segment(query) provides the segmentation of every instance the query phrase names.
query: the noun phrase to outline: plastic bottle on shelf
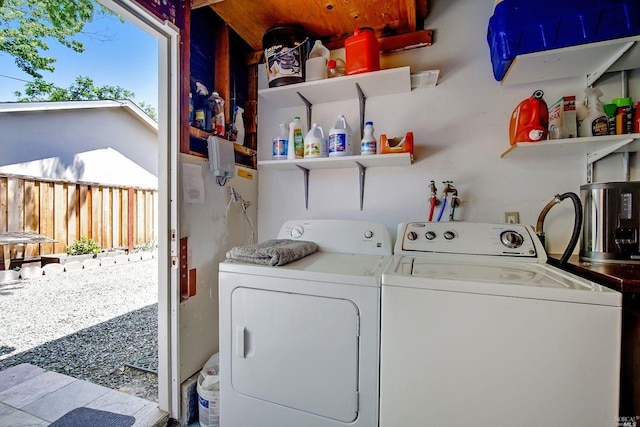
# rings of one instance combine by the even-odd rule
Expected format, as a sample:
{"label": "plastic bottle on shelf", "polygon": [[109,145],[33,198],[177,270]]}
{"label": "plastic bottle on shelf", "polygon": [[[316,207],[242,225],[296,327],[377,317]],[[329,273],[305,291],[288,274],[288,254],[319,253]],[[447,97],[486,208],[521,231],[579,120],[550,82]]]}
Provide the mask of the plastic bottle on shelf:
{"label": "plastic bottle on shelf", "polygon": [[590,87],[584,90],[587,100],[587,105],[589,114],[583,120],[580,127],[580,136],[586,137],[595,136],[602,136],[608,134],[608,122],[606,114],[604,112],[603,105],[599,98],[604,94],[597,88]]}
{"label": "plastic bottle on shelf", "polygon": [[304,133],[303,126],[300,117],[296,116],[293,121],[289,123],[289,133],[287,153],[287,159],[304,158],[304,141],[303,137]]}
{"label": "plastic bottle on shelf", "polygon": [[217,135],[221,137],[225,137],[225,121],[224,106],[225,102],[223,98],[221,97],[217,91],[213,91],[211,95],[208,99],[212,107],[213,115],[212,131]]}
{"label": "plastic bottle on shelf", "polygon": [[243,116],[244,109],[236,105],[234,115],[234,122],[233,127],[236,137],[235,143],[239,145],[244,145],[245,134],[245,130]]}
{"label": "plastic bottle on shelf", "polygon": [[633,112],[632,101],[630,97],[624,98],[617,98],[613,99],[613,103],[615,103],[617,107],[615,116],[616,126],[616,134],[625,134],[632,133],[633,129]]}
{"label": "plastic bottle on shelf", "polygon": [[636,106],[634,116],[633,132],[636,133],[640,133],[640,101]]}
{"label": "plastic bottle on shelf", "polygon": [[373,155],[377,154],[377,141],[374,135],[373,121],[366,121],[365,125],[363,133],[364,133],[363,137],[361,141],[361,155]]}
{"label": "plastic bottle on shelf", "polygon": [[609,104],[604,104],[603,109],[607,117],[608,127],[608,135],[616,135],[616,112],[617,106],[613,103]]}
{"label": "plastic bottle on shelf", "polygon": [[279,123],[280,133],[273,140],[273,145],[272,158],[275,160],[280,160],[287,159],[288,131],[288,125],[285,123]]}
{"label": "plastic bottle on shelf", "polygon": [[329,130],[329,157],[348,156],[353,154],[352,139],[352,131],[348,124],[344,115],[339,115],[334,127]]}
{"label": "plastic bottle on shelf", "polygon": [[320,157],[327,157],[326,148],[326,142],[323,130],[317,123],[313,123],[312,127],[306,135],[304,139],[304,158],[311,157],[309,158]]}
{"label": "plastic bottle on shelf", "polygon": [[346,64],[343,60],[339,58],[335,58],[328,61],[327,65],[328,69],[328,78],[338,77],[346,75]]}
{"label": "plastic bottle on shelf", "polygon": [[327,63],[330,58],[330,51],[324,46],[320,40],[316,40],[313,47],[310,52],[308,58],[305,63],[305,81],[311,81],[325,79],[328,77]]}

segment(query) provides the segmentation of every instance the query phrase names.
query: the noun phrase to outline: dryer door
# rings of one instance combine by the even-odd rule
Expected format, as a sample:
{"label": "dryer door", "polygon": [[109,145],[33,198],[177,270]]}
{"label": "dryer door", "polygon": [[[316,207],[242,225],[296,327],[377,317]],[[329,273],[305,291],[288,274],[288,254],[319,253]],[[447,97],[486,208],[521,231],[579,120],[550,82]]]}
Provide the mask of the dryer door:
{"label": "dryer door", "polygon": [[232,294],[232,348],[231,379],[233,387],[239,393],[259,399],[343,422],[353,422],[358,416],[358,309],[351,301],[341,299],[238,287]]}

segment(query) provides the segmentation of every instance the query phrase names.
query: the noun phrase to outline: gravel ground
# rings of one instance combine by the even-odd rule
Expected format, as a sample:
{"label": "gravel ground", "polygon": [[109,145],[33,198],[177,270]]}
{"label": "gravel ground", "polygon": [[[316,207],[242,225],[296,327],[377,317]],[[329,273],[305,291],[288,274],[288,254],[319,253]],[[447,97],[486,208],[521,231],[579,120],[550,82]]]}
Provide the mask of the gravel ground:
{"label": "gravel ground", "polygon": [[0,370],[22,363],[27,363],[141,397],[153,401],[157,401],[157,374],[134,369],[123,365],[141,357],[157,354],[157,259],[120,265],[106,266],[95,269],[64,273],[57,276],[43,276],[36,279],[21,280],[0,285]]}

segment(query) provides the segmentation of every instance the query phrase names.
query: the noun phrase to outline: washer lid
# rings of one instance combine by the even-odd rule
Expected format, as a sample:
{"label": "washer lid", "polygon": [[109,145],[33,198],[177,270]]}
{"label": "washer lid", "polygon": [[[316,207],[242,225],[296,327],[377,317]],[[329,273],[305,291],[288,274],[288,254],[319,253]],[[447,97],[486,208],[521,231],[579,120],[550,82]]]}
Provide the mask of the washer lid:
{"label": "washer lid", "polygon": [[546,264],[519,262],[504,262],[498,263],[481,262],[475,263],[467,261],[463,263],[454,259],[401,257],[394,260],[382,276],[382,284],[389,286],[400,286],[425,289],[506,296],[603,305],[621,306],[621,294],[596,283],[578,277]]}

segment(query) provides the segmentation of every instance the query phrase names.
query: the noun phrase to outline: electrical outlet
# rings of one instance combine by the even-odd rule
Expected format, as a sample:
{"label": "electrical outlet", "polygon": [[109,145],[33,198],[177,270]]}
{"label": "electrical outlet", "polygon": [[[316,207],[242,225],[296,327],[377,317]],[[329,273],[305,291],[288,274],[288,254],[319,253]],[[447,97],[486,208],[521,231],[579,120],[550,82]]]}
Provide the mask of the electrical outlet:
{"label": "electrical outlet", "polygon": [[519,212],[505,212],[504,215],[504,222],[510,224],[515,224],[519,223]]}

